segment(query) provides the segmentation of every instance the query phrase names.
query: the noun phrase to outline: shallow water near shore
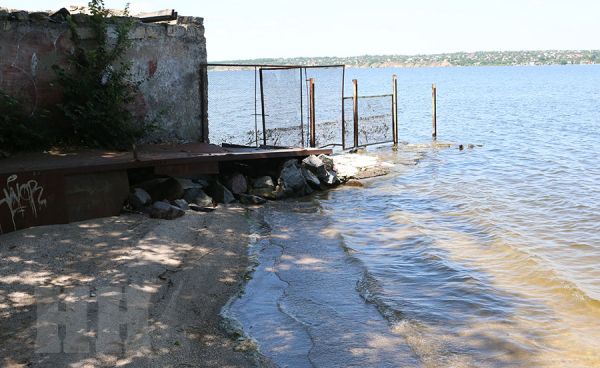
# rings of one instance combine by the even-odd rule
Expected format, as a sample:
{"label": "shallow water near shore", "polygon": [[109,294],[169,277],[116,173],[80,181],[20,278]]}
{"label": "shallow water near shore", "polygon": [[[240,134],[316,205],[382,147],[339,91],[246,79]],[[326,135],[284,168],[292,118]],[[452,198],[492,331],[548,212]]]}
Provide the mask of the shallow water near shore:
{"label": "shallow water near shore", "polygon": [[[364,188],[341,188],[309,198],[270,204],[260,212],[266,230],[257,253],[260,263],[243,296],[231,305],[229,312],[257,342],[262,353],[281,366],[360,366],[497,367],[502,366],[587,367],[600,365],[600,169],[596,134],[600,127],[600,66],[428,69],[412,70],[358,70],[353,73],[372,73],[372,80],[396,72],[407,96],[401,112],[401,139],[417,144],[402,145],[397,153],[386,147],[373,152],[396,166],[390,176],[369,180]],[[438,82],[440,141],[484,145],[466,150],[435,147],[427,137],[426,96],[421,98],[421,84],[428,80]]]}

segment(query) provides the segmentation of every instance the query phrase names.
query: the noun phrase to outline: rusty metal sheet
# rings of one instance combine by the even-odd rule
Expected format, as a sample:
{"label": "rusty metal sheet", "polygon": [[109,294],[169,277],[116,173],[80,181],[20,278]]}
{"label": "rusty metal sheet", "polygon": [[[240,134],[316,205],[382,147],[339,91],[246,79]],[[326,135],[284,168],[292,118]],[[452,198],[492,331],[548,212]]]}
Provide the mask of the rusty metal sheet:
{"label": "rusty metal sheet", "polygon": [[0,175],[10,175],[22,173],[39,172],[56,175],[66,175],[121,170],[134,168],[197,164],[208,162],[215,162],[237,160],[248,160],[272,157],[299,157],[314,154],[331,154],[331,149],[312,149],[290,148],[280,149],[272,147],[266,147],[261,149],[246,147],[220,147],[215,145],[203,143],[193,143],[178,145],[153,145],[139,146],[138,151],[139,160],[135,160],[131,152],[117,152],[97,150],[84,150],[61,154],[35,153],[17,154],[12,157],[0,159]]}
{"label": "rusty metal sheet", "polygon": [[16,174],[0,174],[0,234],[40,225],[65,223],[68,221],[65,203],[64,179],[62,175],[42,174],[38,172],[24,172]]}
{"label": "rusty metal sheet", "polygon": [[158,166],[154,168],[154,173],[157,175],[163,175],[177,177],[188,178],[192,179],[196,178],[200,175],[207,174],[219,174],[219,165],[216,161],[214,162],[202,162],[191,164],[182,165],[178,165]]}
{"label": "rusty metal sheet", "polygon": [[128,193],[128,183],[126,170],[146,167],[153,168],[156,174],[186,177],[195,177],[200,174],[217,174],[221,163],[225,162],[289,158],[331,153],[331,149],[277,149],[273,148],[261,149],[242,147],[229,147],[225,148],[203,143],[195,143],[186,145],[144,147],[140,151],[140,160],[136,161],[130,152],[121,153],[97,151],[84,151],[65,155],[31,154],[20,154],[0,161],[0,234],[35,226],[66,223],[91,218],[109,216],[118,214]]}
{"label": "rusty metal sheet", "polygon": [[129,184],[126,169],[106,172],[86,173],[75,175],[69,175],[65,177],[66,208],[69,222],[73,222],[97,218],[119,215],[122,209],[123,205],[129,194]]}

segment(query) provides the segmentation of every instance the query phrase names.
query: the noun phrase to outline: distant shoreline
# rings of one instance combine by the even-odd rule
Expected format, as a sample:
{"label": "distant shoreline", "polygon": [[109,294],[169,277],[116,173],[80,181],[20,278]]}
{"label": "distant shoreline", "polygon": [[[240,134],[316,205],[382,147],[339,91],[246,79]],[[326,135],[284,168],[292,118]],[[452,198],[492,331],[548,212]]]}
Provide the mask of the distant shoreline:
{"label": "distant shoreline", "polygon": [[[346,69],[383,69],[387,68],[406,69],[436,68],[456,68],[479,67],[524,67],[547,66],[562,66],[585,65],[600,65],[600,61],[599,63],[568,64],[509,64],[470,65],[420,65],[416,66],[398,65],[367,66],[345,65]],[[253,68],[251,63],[247,68],[238,66],[234,67],[227,67],[223,66],[215,67],[209,67],[208,71],[229,71],[252,70]],[[325,64],[316,64],[312,65],[299,65],[308,67],[318,65],[327,65]],[[275,64],[278,65],[290,65],[297,66],[297,64]],[[223,61],[218,63],[224,63]]]}
{"label": "distant shoreline", "polygon": [[[510,51],[502,52],[498,51],[484,52],[465,52],[425,55],[368,55],[348,57],[306,57],[284,58],[270,58],[218,61],[213,63],[234,64],[246,64],[250,65],[258,64],[293,65],[309,66],[322,65],[345,65],[352,68],[407,68],[440,67],[496,66],[529,66],[552,65],[591,65],[600,64],[600,50],[544,50],[542,51]],[[211,70],[228,70],[228,67],[216,67]]]}

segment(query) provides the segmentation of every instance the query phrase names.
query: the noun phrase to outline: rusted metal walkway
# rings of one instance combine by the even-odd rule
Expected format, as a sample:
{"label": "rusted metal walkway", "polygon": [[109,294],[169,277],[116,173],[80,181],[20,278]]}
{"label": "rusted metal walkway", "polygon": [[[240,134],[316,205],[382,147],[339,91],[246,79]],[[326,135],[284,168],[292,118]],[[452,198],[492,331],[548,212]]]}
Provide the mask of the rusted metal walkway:
{"label": "rusted metal walkway", "polygon": [[28,227],[51,224],[64,223],[119,214],[129,191],[128,171],[146,168],[156,175],[169,175],[179,177],[192,177],[203,174],[218,174],[221,164],[228,162],[279,159],[303,157],[313,154],[331,154],[331,149],[282,148],[266,147],[262,148],[231,146],[222,147],[205,143],[194,143],[177,145],[147,145],[138,147],[135,153],[99,150],[85,150],[69,152],[55,152],[20,154],[6,159],[0,159],[0,234]]}
{"label": "rusted metal walkway", "polygon": [[[261,148],[234,146],[221,147],[216,145],[204,143],[191,143],[178,145],[144,145],[137,148],[137,157],[130,151],[87,150],[66,152],[27,153],[18,155],[5,159],[0,159],[0,176],[34,172],[57,173],[73,173],[96,172],[147,167],[154,167],[188,165],[196,165],[200,171],[203,165],[207,171],[202,173],[219,173],[210,167],[216,168],[219,162],[276,158],[299,157],[315,154],[331,154],[331,149],[293,148]],[[4,183],[0,178],[0,184]]]}

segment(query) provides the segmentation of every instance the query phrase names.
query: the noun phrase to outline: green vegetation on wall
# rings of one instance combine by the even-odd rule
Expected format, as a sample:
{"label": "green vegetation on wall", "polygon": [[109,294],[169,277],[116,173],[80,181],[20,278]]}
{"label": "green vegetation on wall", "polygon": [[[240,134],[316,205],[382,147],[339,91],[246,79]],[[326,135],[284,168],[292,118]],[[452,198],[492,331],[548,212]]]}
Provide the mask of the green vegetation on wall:
{"label": "green vegetation on wall", "polygon": [[116,34],[114,45],[109,45],[107,34],[109,13],[102,0],[93,0],[88,4],[90,12],[89,24],[94,34],[93,39],[84,41],[79,37],[76,24],[70,16],[68,21],[75,49],[74,53],[69,56],[67,69],[54,65],[58,78],[57,82],[63,91],[64,101],[58,108],[63,112],[66,124],[70,129],[63,137],[67,144],[90,147],[125,148],[142,136],[144,127],[136,122],[128,106],[134,99],[135,87],[128,80],[131,64],[121,58],[130,45],[128,34],[133,24],[131,18],[123,17],[114,22]]}
{"label": "green vegetation on wall", "polygon": [[44,149],[50,145],[52,140],[50,132],[47,131],[44,119],[45,114],[28,114],[24,111],[23,104],[19,100],[0,91],[0,150],[0,154],[4,154],[8,152],[25,151]]}
{"label": "green vegetation on wall", "polygon": [[[27,110],[19,100],[0,91],[0,150],[9,152],[42,150],[52,146],[108,148],[125,149],[141,137],[151,127],[136,120],[129,108],[134,99],[137,86],[129,81],[131,64],[122,57],[131,44],[128,35],[133,25],[132,18],[128,17],[126,8],[124,17],[112,17],[109,21],[109,12],[105,7],[103,0],[91,0],[88,5],[90,16],[85,18],[85,27],[89,27],[93,33],[92,39],[81,39],[78,32],[78,26],[71,16],[67,17],[74,49],[65,67],[53,65],[57,78],[53,86],[61,90],[63,97],[63,102],[57,106],[49,107],[49,111],[36,112],[28,115]],[[115,36],[109,38],[107,33],[114,31]]]}

